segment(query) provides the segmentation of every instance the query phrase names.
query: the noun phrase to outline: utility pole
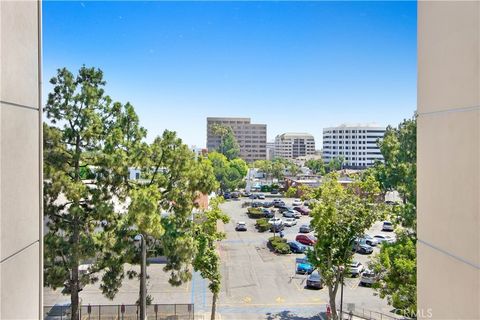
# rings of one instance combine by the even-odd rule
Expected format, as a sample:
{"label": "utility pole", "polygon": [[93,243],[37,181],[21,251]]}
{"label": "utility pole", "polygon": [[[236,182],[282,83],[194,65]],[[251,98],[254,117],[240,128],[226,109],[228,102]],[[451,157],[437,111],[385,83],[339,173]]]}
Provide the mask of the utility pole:
{"label": "utility pole", "polygon": [[146,244],[145,237],[141,234],[140,234],[135,237],[135,241],[140,241],[141,255],[141,263],[140,286],[140,299],[139,303],[140,311],[140,320],[146,320]]}

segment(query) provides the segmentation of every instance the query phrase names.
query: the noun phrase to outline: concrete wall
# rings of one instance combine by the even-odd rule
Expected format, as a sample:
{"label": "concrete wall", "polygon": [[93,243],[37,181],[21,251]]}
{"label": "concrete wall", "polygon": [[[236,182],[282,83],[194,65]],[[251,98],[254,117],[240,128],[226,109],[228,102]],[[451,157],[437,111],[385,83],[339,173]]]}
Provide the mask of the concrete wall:
{"label": "concrete wall", "polygon": [[40,86],[40,45],[41,41],[40,22],[40,2],[32,1],[0,1],[0,181],[0,253],[1,257],[0,270],[0,319],[41,319],[42,289],[42,247],[40,239],[41,231],[41,135]]}
{"label": "concrete wall", "polygon": [[424,1],[418,3],[418,194],[418,299],[419,315],[428,318],[430,314],[436,319],[480,319],[480,90],[479,76],[480,72],[480,2]]}

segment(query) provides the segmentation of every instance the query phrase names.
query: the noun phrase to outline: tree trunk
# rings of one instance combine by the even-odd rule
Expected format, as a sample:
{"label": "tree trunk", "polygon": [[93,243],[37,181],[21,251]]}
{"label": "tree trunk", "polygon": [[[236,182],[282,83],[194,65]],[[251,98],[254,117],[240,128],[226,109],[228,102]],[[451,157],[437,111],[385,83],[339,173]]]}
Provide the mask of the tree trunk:
{"label": "tree trunk", "polygon": [[211,316],[211,320],[215,320],[216,306],[217,297],[217,293],[213,293],[212,303]]}
{"label": "tree trunk", "polygon": [[73,264],[71,272],[70,286],[71,302],[72,320],[79,320],[79,293],[78,295],[79,289],[79,263],[77,251],[76,245],[77,246],[79,236],[78,235],[78,226],[75,226],[73,234],[73,248],[72,252]]}
{"label": "tree trunk", "polygon": [[334,289],[330,287],[328,287],[329,295],[329,302],[331,310],[331,320],[337,320],[338,318],[338,316],[336,308],[336,290],[332,290]]}

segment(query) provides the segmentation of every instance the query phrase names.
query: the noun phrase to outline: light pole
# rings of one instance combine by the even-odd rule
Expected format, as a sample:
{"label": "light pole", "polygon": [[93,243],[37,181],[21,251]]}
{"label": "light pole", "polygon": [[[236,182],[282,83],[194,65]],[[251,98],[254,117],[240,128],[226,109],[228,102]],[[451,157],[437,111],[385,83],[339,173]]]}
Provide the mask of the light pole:
{"label": "light pole", "polygon": [[343,320],[343,292],[344,282],[343,284],[344,276],[344,267],[342,266],[340,267],[341,275],[341,290],[340,307],[340,319]]}
{"label": "light pole", "polygon": [[146,248],[145,237],[141,234],[139,234],[135,236],[135,241],[140,241],[141,253],[141,263],[140,286],[140,299],[139,303],[140,309],[140,320],[145,320],[146,318]]}

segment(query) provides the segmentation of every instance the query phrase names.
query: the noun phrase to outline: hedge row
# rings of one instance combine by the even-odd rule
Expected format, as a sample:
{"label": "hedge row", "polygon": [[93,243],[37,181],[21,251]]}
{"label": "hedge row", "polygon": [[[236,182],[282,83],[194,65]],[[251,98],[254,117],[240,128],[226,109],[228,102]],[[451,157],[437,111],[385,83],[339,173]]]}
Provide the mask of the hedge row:
{"label": "hedge row", "polygon": [[271,227],[271,226],[266,218],[259,218],[261,219],[257,219],[256,226],[259,232],[263,232],[268,231]]}
{"label": "hedge row", "polygon": [[262,208],[253,208],[251,207],[247,209],[247,211],[249,218],[255,219],[259,219],[265,217],[265,215],[262,210]]}
{"label": "hedge row", "polygon": [[287,240],[283,238],[276,236],[278,237],[270,237],[269,239],[269,243],[275,252],[282,254],[287,254],[291,252],[289,245],[287,244]]}

